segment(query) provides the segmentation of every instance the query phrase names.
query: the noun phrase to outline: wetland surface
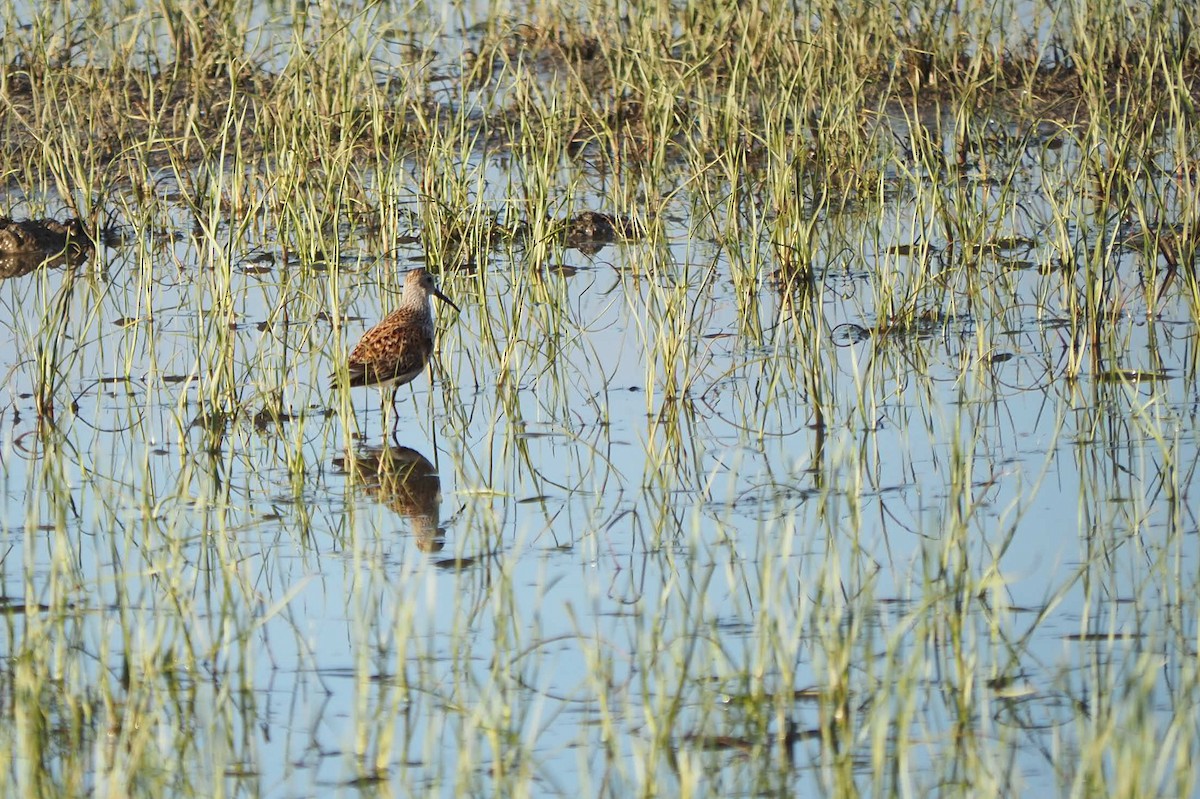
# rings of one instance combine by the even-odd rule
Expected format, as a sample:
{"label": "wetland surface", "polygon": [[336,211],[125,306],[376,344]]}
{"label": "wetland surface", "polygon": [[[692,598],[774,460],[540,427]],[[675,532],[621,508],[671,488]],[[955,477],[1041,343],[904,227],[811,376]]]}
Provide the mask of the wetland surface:
{"label": "wetland surface", "polygon": [[[1191,5],[1115,3],[868,6],[704,3],[257,7],[248,19],[234,3],[162,3],[145,8],[100,2],[0,8],[0,216],[82,220],[95,249],[0,262],[0,554],[0,794],[38,796],[775,796],[1194,796],[1200,739],[1198,519],[1197,238],[1199,15]],[[375,391],[331,389],[329,377],[361,334],[395,306],[406,269],[426,266],[462,312],[440,305],[435,365],[401,392],[394,434]]]}

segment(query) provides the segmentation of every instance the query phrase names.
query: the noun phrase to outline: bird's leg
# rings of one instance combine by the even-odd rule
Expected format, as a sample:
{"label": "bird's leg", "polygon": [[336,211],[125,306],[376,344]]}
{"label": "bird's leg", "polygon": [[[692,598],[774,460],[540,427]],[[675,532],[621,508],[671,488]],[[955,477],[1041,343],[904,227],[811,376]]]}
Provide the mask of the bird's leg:
{"label": "bird's leg", "polygon": [[392,419],[393,423],[392,432],[394,437],[398,430],[399,416],[396,401],[399,385],[394,385],[391,398]]}
{"label": "bird's leg", "polygon": [[388,408],[389,410],[389,404],[387,401],[387,394],[385,388],[384,390],[380,392],[380,401],[381,430],[384,434],[386,432],[389,419]]}

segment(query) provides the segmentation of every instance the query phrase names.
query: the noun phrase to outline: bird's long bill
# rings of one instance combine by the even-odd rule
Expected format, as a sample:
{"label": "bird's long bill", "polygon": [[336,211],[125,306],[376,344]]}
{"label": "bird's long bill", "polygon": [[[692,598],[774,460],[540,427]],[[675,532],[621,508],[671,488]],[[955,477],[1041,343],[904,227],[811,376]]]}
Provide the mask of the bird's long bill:
{"label": "bird's long bill", "polygon": [[440,290],[434,289],[432,293],[442,301],[448,304],[458,312],[461,314],[461,309],[443,293]]}

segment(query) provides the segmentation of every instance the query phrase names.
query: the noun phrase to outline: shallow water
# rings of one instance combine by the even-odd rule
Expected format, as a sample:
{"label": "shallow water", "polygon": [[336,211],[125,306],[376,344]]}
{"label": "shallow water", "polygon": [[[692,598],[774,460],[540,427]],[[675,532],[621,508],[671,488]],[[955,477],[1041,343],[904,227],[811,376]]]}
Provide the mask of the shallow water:
{"label": "shallow water", "polygon": [[[343,223],[337,260],[286,252],[281,231],[258,224],[197,231],[164,175],[155,227],[138,228],[115,201],[108,209],[127,237],[77,269],[47,269],[0,283],[5,374],[1,593],[8,606],[0,648],[19,692],[21,658],[44,654],[63,698],[45,708],[48,727],[80,725],[93,769],[83,780],[97,794],[157,762],[172,793],[289,796],[364,792],[567,795],[823,793],[842,759],[864,790],[924,792],[986,774],[1007,793],[1068,792],[1081,749],[1112,719],[1137,736],[1179,737],[1164,757],[1195,749],[1196,520],[1187,502],[1198,462],[1193,311],[1176,291],[1148,310],[1144,253],[1119,243],[1123,222],[1091,217],[1081,202],[1066,237],[1080,253],[1107,241],[1112,254],[1102,358],[1067,376],[1076,338],[1068,305],[1080,278],[1062,267],[1050,187],[1078,170],[1079,150],[1033,138],[1007,156],[1020,166],[1018,216],[983,177],[937,189],[972,195],[997,247],[982,254],[955,253],[911,188],[927,177],[884,176],[893,187],[881,211],[820,211],[812,289],[779,287],[769,241],[722,246],[684,194],[662,211],[663,235],[584,252],[555,247],[551,269],[534,268],[521,247],[478,253],[477,269],[445,269],[440,284],[463,311],[440,307],[437,368],[400,391],[398,430],[387,435],[377,393],[330,390],[327,376],[359,335],[393,305],[403,271],[427,257],[419,242],[382,256],[374,236]],[[481,149],[463,169],[482,175],[480,201],[503,209],[513,179],[507,157]],[[917,325],[893,323],[884,297],[904,285],[925,303]],[[573,209],[607,209],[602,176],[571,162],[595,190],[570,197]],[[416,204],[416,182],[398,165],[401,209]],[[68,719],[69,697],[86,697],[95,717]],[[792,724],[796,741],[758,748]],[[158,748],[129,752],[140,728]],[[38,417],[38,389],[46,384],[53,406]],[[847,750],[826,751],[833,728]],[[924,243],[934,266],[918,269]],[[1113,772],[1126,768],[1114,742]]]}
{"label": "shallow water", "polygon": [[[325,378],[347,343],[386,311],[376,281],[390,261],[338,274],[347,321],[340,340],[301,298],[285,323],[265,328],[291,280],[319,291],[323,277],[282,278],[294,263],[220,283],[188,241],[174,246],[178,265],[106,248],[81,272],[51,271],[3,284],[10,339],[4,597],[38,603],[65,580],[74,646],[92,654],[82,683],[111,678],[124,659],[197,656],[201,673],[176,675],[198,707],[216,707],[223,719],[202,724],[180,709],[157,708],[157,724],[198,726],[192,758],[236,764],[263,791],[279,796],[358,779],[385,735],[395,738],[377,765],[404,784],[485,783],[492,754],[480,717],[499,701],[541,790],[572,793],[584,774],[617,776],[602,760],[602,706],[618,705],[611,723],[631,749],[648,723],[637,694],[661,692],[683,674],[715,683],[686,691],[675,723],[678,733],[729,733],[719,706],[761,682],[767,692],[820,685],[825,678],[809,652],[809,630],[787,626],[795,609],[867,593],[876,648],[927,646],[905,632],[933,595],[955,591],[941,564],[995,580],[995,592],[962,613],[976,676],[1013,675],[1019,696],[998,702],[987,734],[1029,787],[1053,787],[1056,767],[1043,748],[1070,745],[1075,672],[1099,665],[1114,682],[1138,655],[1162,658],[1163,679],[1148,696],[1166,722],[1171,714],[1170,674],[1188,655],[1161,631],[1193,622],[1187,575],[1195,574],[1194,518],[1166,496],[1187,496],[1196,458],[1191,327],[1182,308],[1122,320],[1127,368],[1153,369],[1165,379],[1130,384],[1055,377],[1062,339],[1036,301],[1044,278],[1034,269],[1011,275],[1014,304],[1030,303],[1005,331],[995,319],[949,318],[925,334],[897,333],[839,347],[798,345],[799,329],[764,282],[746,299],[733,293],[724,261],[680,227],[667,230],[675,268],[651,278],[633,274],[641,244],[560,256],[577,274],[530,276],[498,255],[475,276],[448,274],[443,282],[464,313],[442,312],[439,374],[402,391],[397,442],[436,464],[441,497],[415,478],[375,479],[369,458],[383,446],[378,396],[360,391],[349,400],[367,441],[353,439]],[[33,400],[38,328],[68,291],[54,421],[39,433]],[[914,786],[939,773],[940,744],[954,724],[928,672],[914,722],[930,759],[912,764]],[[702,313],[682,322],[688,356],[668,379],[669,356],[655,346],[652,283]],[[860,307],[881,256],[866,253],[849,302],[826,272],[818,334],[829,337],[839,324],[872,324]],[[827,430],[815,430],[801,357],[828,357]],[[766,626],[795,639],[791,674],[757,658]],[[705,777],[731,794],[757,791],[734,759],[717,752],[700,755],[729,773]],[[801,743],[781,782],[808,785],[817,743]],[[236,418],[205,423],[199,412],[207,397],[240,403]],[[942,553],[941,531],[958,523],[971,530],[965,551]],[[31,636],[29,608],[8,621],[10,654]],[[821,726],[812,702],[796,701],[791,719],[804,730]],[[477,774],[456,773],[460,749],[476,746]],[[521,284],[540,281],[555,310],[532,303]],[[1158,586],[1158,559],[1168,559],[1181,584]],[[363,476],[347,473],[346,448],[369,460]],[[507,349],[503,367],[482,339],[485,328]],[[599,695],[591,657],[605,660],[606,696]],[[954,485],[952,466],[965,459],[970,485]],[[740,302],[758,304],[747,331]],[[145,639],[121,642],[129,623]],[[269,412],[278,389],[284,415]],[[214,361],[232,374],[211,377]]]}

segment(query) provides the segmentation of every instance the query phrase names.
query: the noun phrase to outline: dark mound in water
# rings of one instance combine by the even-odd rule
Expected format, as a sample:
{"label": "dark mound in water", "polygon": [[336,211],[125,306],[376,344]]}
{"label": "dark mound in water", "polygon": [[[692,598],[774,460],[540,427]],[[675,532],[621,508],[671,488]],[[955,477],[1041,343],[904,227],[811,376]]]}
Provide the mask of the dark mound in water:
{"label": "dark mound in water", "polygon": [[29,273],[42,266],[73,265],[83,262],[94,249],[94,243],[85,231],[80,219],[72,219],[62,222],[50,219],[17,221],[7,217],[0,217],[0,279],[16,277]]}

